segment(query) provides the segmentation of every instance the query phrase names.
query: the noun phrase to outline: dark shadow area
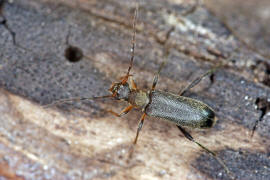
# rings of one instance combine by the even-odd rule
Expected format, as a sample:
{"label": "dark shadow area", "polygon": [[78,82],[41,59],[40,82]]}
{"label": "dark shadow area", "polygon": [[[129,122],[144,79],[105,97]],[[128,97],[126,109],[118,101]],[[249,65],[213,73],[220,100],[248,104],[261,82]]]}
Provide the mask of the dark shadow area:
{"label": "dark shadow area", "polygon": [[[234,175],[236,179],[255,180],[265,180],[270,179],[270,153],[267,154],[258,152],[254,152],[248,149],[241,149],[237,151],[230,149],[217,152],[218,156],[224,160],[230,170]],[[206,154],[202,154],[193,164],[196,169],[201,172],[205,174],[211,178],[219,180],[228,180],[230,179],[220,164],[213,158]]]}

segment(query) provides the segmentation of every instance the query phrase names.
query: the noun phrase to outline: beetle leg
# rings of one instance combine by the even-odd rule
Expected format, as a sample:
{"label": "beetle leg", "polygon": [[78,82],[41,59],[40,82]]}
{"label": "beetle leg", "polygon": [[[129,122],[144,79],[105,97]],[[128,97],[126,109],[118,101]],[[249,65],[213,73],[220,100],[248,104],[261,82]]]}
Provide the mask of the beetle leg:
{"label": "beetle leg", "polygon": [[233,179],[235,179],[231,172],[226,165],[224,161],[217,156],[216,153],[215,153],[204,146],[195,140],[185,129],[178,125],[177,126],[178,128],[183,134],[187,139],[193,142],[203,149],[208,153],[212,155],[223,167],[229,176]]}
{"label": "beetle leg", "polygon": [[133,146],[131,148],[129,152],[129,159],[132,158],[133,152],[134,152],[134,148],[137,142],[139,134],[142,128],[144,123],[144,119],[146,115],[146,113],[144,113],[140,119],[137,130],[136,136],[133,142]]}
{"label": "beetle leg", "polygon": [[[169,47],[167,47],[166,43],[165,46],[165,50],[164,59],[165,59],[161,64],[158,70],[158,71],[155,76],[153,82],[151,90],[153,91],[155,88],[158,81],[159,75],[162,69],[167,62],[168,57],[169,53]],[[169,32],[173,31],[174,29],[173,27]]]}
{"label": "beetle leg", "polygon": [[133,81],[132,75],[130,79],[131,81],[131,86],[133,90],[137,90],[137,86],[134,80]]}
{"label": "beetle leg", "polygon": [[179,95],[181,96],[193,87],[197,85],[203,78],[209,75],[214,73],[217,69],[218,68],[220,68],[218,67],[220,66],[216,67],[209,70],[205,73],[199,77],[195,79],[187,86],[183,89],[178,92]]}
{"label": "beetle leg", "polygon": [[143,126],[145,115],[146,117],[146,113],[144,113],[141,118],[138,125],[136,136],[133,143],[135,145],[137,142],[138,137],[141,130]]}
{"label": "beetle leg", "polygon": [[129,106],[122,110],[119,114],[111,110],[106,110],[109,112],[118,117],[120,117],[128,113],[133,107],[134,106],[130,105]]}
{"label": "beetle leg", "polygon": [[166,61],[163,61],[158,70],[158,71],[155,76],[153,82],[151,90],[153,91],[155,88],[158,81],[159,75],[162,69],[166,63]]}
{"label": "beetle leg", "polygon": [[203,149],[209,153],[214,156],[216,156],[216,154],[212,151],[202,145],[196,141],[194,139],[187,131],[180,126],[177,126],[178,128],[183,134],[187,139],[195,143],[201,147]]}
{"label": "beetle leg", "polygon": [[253,137],[254,133],[257,128],[259,122],[263,120],[263,117],[265,113],[262,111],[262,112],[259,119],[255,121],[255,123],[252,129],[251,135],[251,139]]}
{"label": "beetle leg", "polygon": [[[16,47],[17,44],[16,39],[16,33],[8,26],[6,16],[5,18],[4,13],[3,15],[0,9],[0,16],[2,17],[2,21],[0,21],[0,24],[4,26],[7,31],[9,32],[12,38],[13,43]],[[4,6],[3,5],[5,2],[6,1],[1,1],[0,4],[0,8]]]}

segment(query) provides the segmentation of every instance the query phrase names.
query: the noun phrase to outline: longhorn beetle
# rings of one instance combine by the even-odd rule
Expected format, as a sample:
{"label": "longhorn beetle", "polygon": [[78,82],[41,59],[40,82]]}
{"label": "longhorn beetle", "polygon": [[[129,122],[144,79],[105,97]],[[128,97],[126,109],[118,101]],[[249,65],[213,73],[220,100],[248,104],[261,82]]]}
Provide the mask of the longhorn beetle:
{"label": "longhorn beetle", "polygon": [[[131,77],[130,72],[132,68],[135,54],[135,47],[136,27],[137,17],[139,6],[137,1],[134,13],[133,24],[133,31],[131,45],[131,54],[130,63],[126,75],[122,77],[120,82],[116,82],[112,84],[109,90],[111,94],[103,96],[87,98],[75,98],[59,100],[46,106],[49,106],[69,101],[81,100],[90,100],[104,98],[113,98],[117,100],[122,100],[126,101],[130,104],[119,113],[110,110],[109,112],[116,116],[120,117],[128,113],[131,109],[136,108],[142,110],[143,113],[139,121],[136,135],[133,144],[136,145],[140,132],[143,126],[145,117],[150,116],[161,118],[174,123],[187,139],[193,142],[210,154],[221,164],[230,177],[234,179],[231,173],[223,161],[213,152],[195,140],[183,127],[184,126],[195,128],[211,128],[216,122],[214,109],[202,102],[182,95],[196,85],[205,77],[213,73],[218,68],[214,68],[197,78],[181,91],[177,95],[159,90],[155,90],[158,81],[159,75],[166,62],[163,61],[154,77],[151,90],[145,91],[138,89],[134,81]],[[166,60],[168,55],[168,51],[166,51]]]}

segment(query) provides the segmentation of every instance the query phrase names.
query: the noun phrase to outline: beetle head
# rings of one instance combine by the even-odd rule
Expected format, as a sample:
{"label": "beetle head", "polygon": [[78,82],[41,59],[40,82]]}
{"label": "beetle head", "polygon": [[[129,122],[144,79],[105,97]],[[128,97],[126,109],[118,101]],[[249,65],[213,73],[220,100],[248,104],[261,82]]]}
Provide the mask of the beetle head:
{"label": "beetle head", "polygon": [[108,90],[111,91],[113,95],[112,96],[119,100],[128,100],[129,95],[131,91],[129,87],[129,84],[128,83],[124,83],[120,82],[121,83],[113,83],[110,89]]}

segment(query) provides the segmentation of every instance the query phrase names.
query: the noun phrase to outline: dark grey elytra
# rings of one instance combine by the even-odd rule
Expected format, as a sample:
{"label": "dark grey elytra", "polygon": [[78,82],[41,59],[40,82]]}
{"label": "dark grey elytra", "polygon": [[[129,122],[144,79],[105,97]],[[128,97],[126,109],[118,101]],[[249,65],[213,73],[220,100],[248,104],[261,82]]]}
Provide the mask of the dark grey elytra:
{"label": "dark grey elytra", "polygon": [[[129,104],[126,108],[119,113],[109,110],[107,111],[118,117],[125,115],[133,108],[142,110],[143,114],[140,118],[135,138],[133,142],[134,146],[136,144],[146,116],[151,116],[160,118],[174,123],[187,139],[195,143],[215,158],[223,167],[231,178],[235,179],[234,177],[223,161],[213,152],[195,140],[183,127],[184,126],[195,128],[211,128],[215,123],[215,115],[214,110],[203,102],[183,96],[187,91],[196,85],[205,77],[213,73],[218,67],[211,69],[204,74],[193,81],[186,87],[178,93],[178,95],[162,91],[155,90],[159,75],[163,67],[166,63],[164,60],[154,78],[151,90],[145,91],[138,89],[130,74],[130,70],[132,69],[135,52],[136,21],[138,10],[138,4],[137,2],[134,14],[133,27],[132,43],[130,64],[127,72],[125,76],[121,78],[121,81],[112,84],[109,90],[111,94],[99,97],[83,98],[75,98],[56,101],[48,106],[50,106],[68,101],[81,100],[90,100],[104,98],[113,98],[117,100],[123,100],[128,102]],[[166,60],[169,53],[166,49],[165,58]],[[129,155],[131,157],[133,153],[133,149]]]}
{"label": "dark grey elytra", "polygon": [[158,117],[163,118],[181,126],[187,126],[195,128],[208,128],[212,127],[215,121],[215,113],[210,107],[203,103],[199,101],[186,97],[175,95],[167,92],[159,91],[151,91],[151,101],[145,110],[146,114],[150,116]]}

